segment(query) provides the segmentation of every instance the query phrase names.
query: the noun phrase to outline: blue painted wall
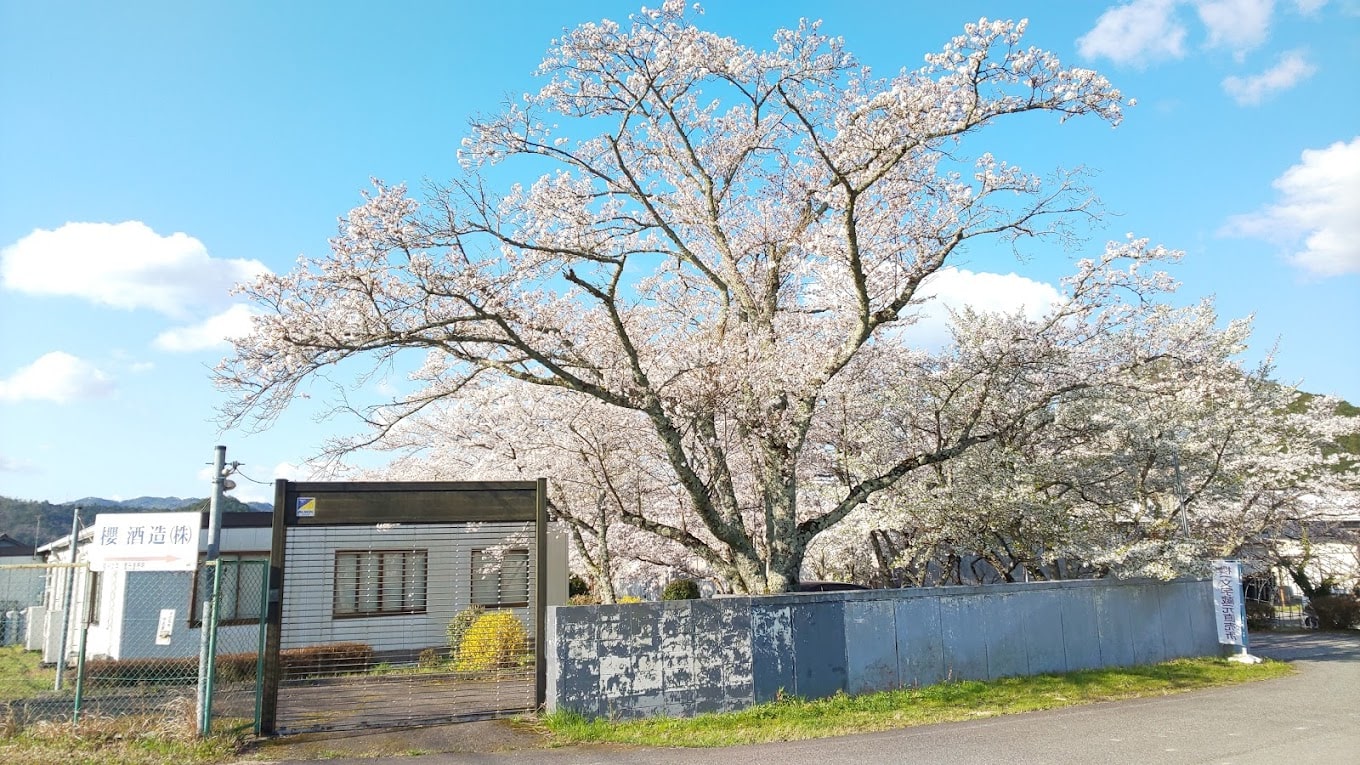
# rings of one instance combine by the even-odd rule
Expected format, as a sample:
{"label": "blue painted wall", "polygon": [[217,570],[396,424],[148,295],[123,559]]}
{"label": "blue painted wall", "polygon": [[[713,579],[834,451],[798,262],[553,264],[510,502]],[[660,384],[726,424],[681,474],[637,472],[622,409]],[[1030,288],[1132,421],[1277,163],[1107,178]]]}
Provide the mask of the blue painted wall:
{"label": "blue painted wall", "polygon": [[560,606],[547,609],[548,708],[623,719],[657,715],[678,716],[740,709],[787,694],[810,698],[927,685],[947,680],[981,679],[1159,662],[1170,658],[1221,654],[1212,618],[1212,590],[1209,581],[1135,582],[1081,580],[1022,584],[798,594],[604,606]]}

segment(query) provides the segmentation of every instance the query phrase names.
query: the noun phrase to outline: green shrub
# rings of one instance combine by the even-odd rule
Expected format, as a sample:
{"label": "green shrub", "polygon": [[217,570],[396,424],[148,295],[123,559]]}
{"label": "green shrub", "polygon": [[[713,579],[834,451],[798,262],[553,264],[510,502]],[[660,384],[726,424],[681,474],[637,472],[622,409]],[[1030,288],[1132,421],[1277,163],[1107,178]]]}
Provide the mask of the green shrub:
{"label": "green shrub", "polygon": [[587,581],[577,574],[572,574],[569,579],[569,597],[585,596],[590,594],[590,587]]}
{"label": "green shrub", "polygon": [[677,579],[667,584],[661,595],[661,601],[668,601],[698,599],[702,597],[698,583],[690,579]]}
{"label": "green shrub", "polygon": [[581,595],[574,595],[570,597],[568,601],[570,605],[599,605],[599,599],[590,593]]}
{"label": "green shrub", "polygon": [[629,595],[617,597],[616,604],[635,604],[643,602],[641,597]]}
{"label": "green shrub", "polygon": [[449,623],[447,629],[447,635],[450,648],[450,659],[456,662],[458,658],[460,649],[464,636],[472,625],[485,613],[486,609],[482,606],[474,604],[456,614]]}
{"label": "green shrub", "polygon": [[1360,626],[1360,598],[1346,595],[1329,595],[1311,599],[1311,604],[1318,618],[1319,627],[1323,629],[1348,629],[1355,626]]}
{"label": "green shrub", "polygon": [[103,659],[87,660],[84,669],[86,683],[92,687],[149,685],[190,685],[197,682],[198,672],[198,656],[190,658],[158,659]]}
{"label": "green shrub", "polygon": [[1249,599],[1246,603],[1246,622],[1249,630],[1268,630],[1274,627],[1275,610],[1273,604]]}
{"label": "green shrub", "polygon": [[216,679],[220,682],[237,682],[252,681],[256,679],[258,660],[257,655],[253,653],[220,654],[216,660]]}
{"label": "green shrub", "polygon": [[[198,656],[167,659],[99,659],[86,661],[85,680],[93,687],[152,685],[193,685],[198,681]],[[342,674],[367,671],[371,667],[374,653],[372,647],[365,643],[345,642],[282,650],[279,659],[281,670],[290,677]],[[216,681],[223,683],[243,682],[256,680],[258,657],[253,653],[219,654],[216,659]]]}
{"label": "green shrub", "polygon": [[527,654],[528,635],[524,626],[514,614],[508,611],[495,611],[481,615],[466,631],[461,641],[455,666],[456,670],[468,672],[483,671],[517,666]]}
{"label": "green shrub", "polygon": [[418,658],[418,667],[422,669],[436,669],[442,666],[445,661],[445,655],[440,651],[433,648],[426,648],[419,653]]}
{"label": "green shrub", "polygon": [[286,676],[293,677],[345,674],[369,671],[373,664],[374,650],[369,644],[357,642],[342,642],[290,649],[280,650],[280,664]]}

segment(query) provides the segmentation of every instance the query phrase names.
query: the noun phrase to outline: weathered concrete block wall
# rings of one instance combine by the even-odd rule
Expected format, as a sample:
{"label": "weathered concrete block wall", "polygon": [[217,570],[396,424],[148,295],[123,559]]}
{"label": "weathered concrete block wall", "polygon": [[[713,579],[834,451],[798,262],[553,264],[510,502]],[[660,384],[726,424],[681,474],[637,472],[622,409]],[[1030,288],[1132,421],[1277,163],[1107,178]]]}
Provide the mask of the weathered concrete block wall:
{"label": "weathered concrete block wall", "polygon": [[1085,580],[1026,584],[799,594],[621,605],[550,607],[547,616],[547,702],[549,709],[568,709],[590,716],[631,718],[654,715],[680,716],[739,709],[774,698],[781,692],[808,698],[926,685],[950,679],[982,679],[1160,662],[1171,658],[1216,654],[1220,651],[1212,618],[1212,590],[1209,581],[1123,582]]}

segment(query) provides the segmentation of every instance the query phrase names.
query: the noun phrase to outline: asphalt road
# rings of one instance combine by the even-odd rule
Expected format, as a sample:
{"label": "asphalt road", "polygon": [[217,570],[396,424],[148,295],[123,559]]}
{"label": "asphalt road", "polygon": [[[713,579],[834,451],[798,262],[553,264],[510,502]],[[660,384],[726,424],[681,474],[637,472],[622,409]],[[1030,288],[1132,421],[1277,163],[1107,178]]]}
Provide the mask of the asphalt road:
{"label": "asphalt road", "polygon": [[328,759],[328,765],[524,765],[528,763],[551,765],[792,765],[830,763],[881,765],[918,762],[939,765],[1098,763],[1330,764],[1360,765],[1360,633],[1313,633],[1253,635],[1252,653],[1294,662],[1300,672],[1287,678],[1163,697],[1109,703],[863,735],[716,749],[664,749],[586,746],[551,749],[525,749],[501,753],[455,753],[394,758]]}

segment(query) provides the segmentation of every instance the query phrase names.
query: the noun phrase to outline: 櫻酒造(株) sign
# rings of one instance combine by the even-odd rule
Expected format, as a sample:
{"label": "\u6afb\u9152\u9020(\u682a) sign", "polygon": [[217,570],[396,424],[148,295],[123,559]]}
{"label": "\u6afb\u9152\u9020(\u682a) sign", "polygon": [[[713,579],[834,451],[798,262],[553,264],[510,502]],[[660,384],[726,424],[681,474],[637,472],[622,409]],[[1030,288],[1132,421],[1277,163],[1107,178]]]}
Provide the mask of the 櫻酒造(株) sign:
{"label": "\u6afb\u9152\u9020(\u682a) sign", "polygon": [[97,514],[90,557],[91,569],[97,571],[194,571],[198,563],[201,516],[196,512],[174,513],[133,513]]}

